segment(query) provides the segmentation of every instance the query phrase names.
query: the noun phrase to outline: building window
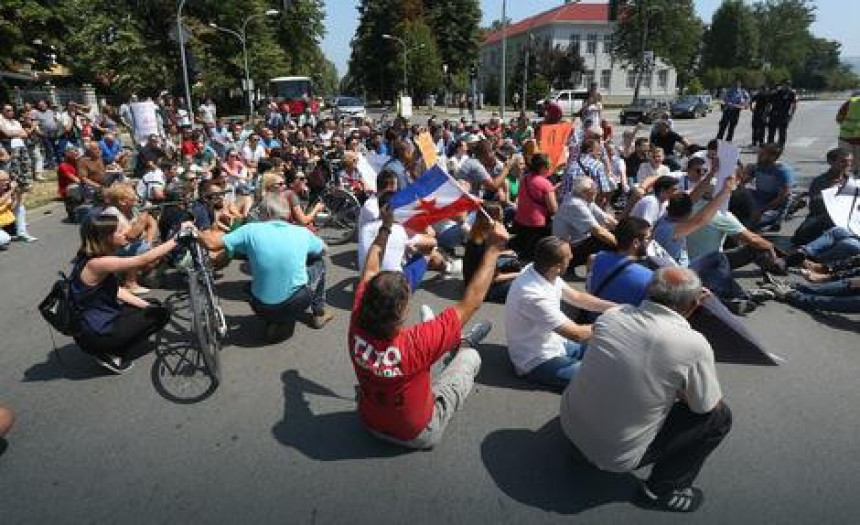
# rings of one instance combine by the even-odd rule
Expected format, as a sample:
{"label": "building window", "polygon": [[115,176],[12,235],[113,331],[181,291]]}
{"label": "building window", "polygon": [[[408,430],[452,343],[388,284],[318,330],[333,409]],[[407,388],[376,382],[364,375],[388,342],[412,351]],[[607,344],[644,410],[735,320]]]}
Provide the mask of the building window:
{"label": "building window", "polygon": [[610,54],[612,49],[613,35],[610,33],[604,34],[603,39],[603,48],[605,54]]}
{"label": "building window", "polygon": [[652,86],[652,73],[650,70],[646,70],[643,75],[643,79],[642,82],[643,86],[647,88],[651,88]]}
{"label": "building window", "polygon": [[585,87],[589,87],[594,81],[594,71],[592,70],[587,70],[583,73],[582,80],[582,85]]}
{"label": "building window", "polygon": [[570,46],[572,51],[576,54],[580,54],[580,34],[570,34]]}
{"label": "building window", "polygon": [[597,50],[597,34],[587,34],[587,41],[586,54],[596,54]]}
{"label": "building window", "polygon": [[667,88],[668,84],[668,73],[669,73],[667,69],[663,69],[658,72],[658,88]]}
{"label": "building window", "polygon": [[627,74],[626,87],[630,89],[634,89],[636,85],[637,74],[635,70],[631,70],[627,72]]}
{"label": "building window", "polygon": [[609,89],[611,80],[611,70],[605,69],[601,71],[600,84],[601,89]]}

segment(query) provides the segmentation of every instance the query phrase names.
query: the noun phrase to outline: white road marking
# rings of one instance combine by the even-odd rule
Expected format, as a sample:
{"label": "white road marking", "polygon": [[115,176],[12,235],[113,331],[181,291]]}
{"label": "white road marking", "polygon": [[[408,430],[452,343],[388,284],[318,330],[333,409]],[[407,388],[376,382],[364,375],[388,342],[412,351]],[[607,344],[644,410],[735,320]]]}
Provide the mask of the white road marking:
{"label": "white road marking", "polygon": [[816,137],[803,137],[796,139],[792,140],[788,145],[789,147],[794,148],[807,148],[817,141],[819,139]]}

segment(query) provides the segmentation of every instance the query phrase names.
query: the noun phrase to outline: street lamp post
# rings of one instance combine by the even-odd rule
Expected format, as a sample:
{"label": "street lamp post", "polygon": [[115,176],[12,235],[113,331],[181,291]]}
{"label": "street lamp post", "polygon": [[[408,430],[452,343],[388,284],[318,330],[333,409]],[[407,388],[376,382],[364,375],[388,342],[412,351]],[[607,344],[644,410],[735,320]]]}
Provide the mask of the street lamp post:
{"label": "street lamp post", "polygon": [[500,116],[503,123],[505,120],[506,90],[506,73],[507,35],[506,0],[502,0],[502,16],[501,20],[502,24],[501,52],[502,56],[500,76],[501,80],[500,85],[500,98],[499,102],[500,108]]}
{"label": "street lamp post", "polygon": [[448,78],[447,74],[448,70],[448,64],[446,63],[442,65],[443,71],[443,80],[444,94],[443,98],[444,110],[447,115],[448,111]]}
{"label": "street lamp post", "polygon": [[193,125],[194,120],[193,105],[192,101],[187,66],[187,61],[185,51],[185,46],[182,23],[182,10],[186,1],[187,0],[180,0],[177,13],[177,35],[180,45],[180,51],[183,76],[187,107],[190,121]]}
{"label": "street lamp post", "polygon": [[221,27],[214,23],[210,23],[209,26],[215,29],[232,35],[238,38],[242,44],[245,78],[245,87],[247,95],[248,113],[249,120],[253,118],[253,104],[251,83],[247,47],[247,28],[248,24],[251,20],[265,16],[273,16],[278,15],[280,11],[272,9],[262,13],[254,14],[246,18],[239,32],[226,28]]}
{"label": "street lamp post", "polygon": [[390,40],[398,42],[403,48],[403,91],[404,97],[408,92],[407,63],[408,54],[414,51],[424,48],[425,44],[420,44],[410,49],[402,38],[389,34],[383,34],[382,38],[386,40]]}
{"label": "street lamp post", "polygon": [[527,106],[527,96],[528,74],[529,61],[530,57],[530,52],[534,39],[534,35],[529,32],[526,44],[526,50],[524,60],[524,68],[523,87],[521,112],[524,116]]}

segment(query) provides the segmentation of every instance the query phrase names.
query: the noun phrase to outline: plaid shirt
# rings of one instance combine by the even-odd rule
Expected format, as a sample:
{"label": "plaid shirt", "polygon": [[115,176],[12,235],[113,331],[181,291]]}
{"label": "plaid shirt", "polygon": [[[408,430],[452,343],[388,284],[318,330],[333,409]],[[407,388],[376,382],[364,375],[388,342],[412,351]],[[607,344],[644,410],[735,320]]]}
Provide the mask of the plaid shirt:
{"label": "plaid shirt", "polygon": [[612,192],[616,186],[606,172],[604,164],[599,160],[590,154],[584,154],[577,157],[571,157],[562,181],[560,194],[564,202],[570,195],[573,179],[578,176],[583,175],[592,178],[597,186],[598,193]]}

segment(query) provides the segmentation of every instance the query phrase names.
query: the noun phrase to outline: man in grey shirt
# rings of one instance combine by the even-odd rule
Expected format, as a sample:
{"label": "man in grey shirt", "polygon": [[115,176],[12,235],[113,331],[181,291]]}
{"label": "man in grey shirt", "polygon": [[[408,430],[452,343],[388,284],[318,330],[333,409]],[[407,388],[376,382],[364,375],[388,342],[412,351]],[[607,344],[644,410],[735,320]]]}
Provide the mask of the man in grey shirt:
{"label": "man in grey shirt", "polygon": [[692,485],[706,459],[728,434],[732,423],[731,413],[723,401],[715,367],[713,351],[706,339],[686,321],[705,297],[699,277],[689,269],[674,267],[657,270],[649,284],[648,297],[641,306],[625,305],[607,310],[596,321],[579,371],[563,394],[560,412],[561,424],[566,435],[588,460],[601,469],[614,472],[627,472],[653,464],[649,478],[643,483],[639,503],[650,508],[676,512],[693,512],[703,503],[704,494]]}
{"label": "man in grey shirt", "polygon": [[37,102],[37,106],[32,115],[38,125],[38,134],[42,142],[42,145],[45,152],[45,164],[44,168],[49,169],[53,168],[61,162],[63,153],[56,150],[56,143],[58,132],[57,114],[50,108],[43,98]]}
{"label": "man in grey shirt", "polygon": [[590,255],[603,250],[615,250],[616,240],[610,230],[614,228],[617,222],[614,218],[602,210],[594,201],[597,195],[597,188],[592,178],[583,175],[572,178],[569,196],[561,205],[558,212],[553,219],[553,235],[570,242],[573,253],[572,268],[585,263]]}

